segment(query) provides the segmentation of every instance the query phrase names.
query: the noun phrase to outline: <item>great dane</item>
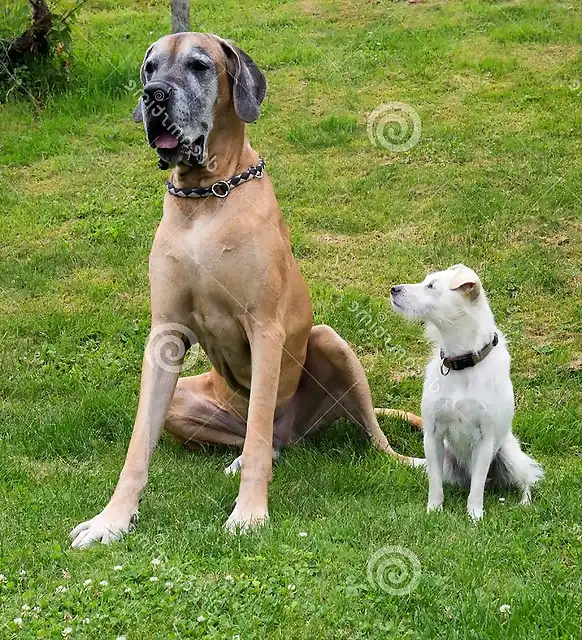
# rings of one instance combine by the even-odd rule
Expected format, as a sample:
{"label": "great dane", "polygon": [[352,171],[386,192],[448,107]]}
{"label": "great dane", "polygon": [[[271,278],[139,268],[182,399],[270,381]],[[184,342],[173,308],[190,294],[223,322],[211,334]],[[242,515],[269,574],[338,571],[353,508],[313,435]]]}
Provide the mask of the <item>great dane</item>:
{"label": "great dane", "polygon": [[[128,531],[136,518],[140,496],[147,482],[149,463],[163,427],[182,443],[223,444],[242,447],[240,485],[237,501],[226,523],[227,530],[239,531],[264,523],[268,518],[268,486],[271,479],[273,453],[315,431],[321,424],[344,416],[365,430],[377,448],[412,466],[420,461],[396,454],[379,427],[363,367],[347,343],[328,325],[313,326],[310,296],[291,251],[289,234],[261,158],[249,143],[245,124],[257,120],[266,90],[265,76],[245,52],[218,36],[198,33],[176,33],[162,38],[148,48],[140,71],[144,90],[133,117],[144,122],[147,141],[157,152],[162,168],[173,167],[161,221],[150,253],[151,331],[143,363],[139,404],[126,460],[112,498],[101,513],[72,530],[73,548],[83,548],[97,541],[110,543]],[[186,350],[197,340],[214,366],[207,374],[179,378],[180,364]],[[413,416],[386,409],[378,411],[414,420]],[[176,357],[168,366],[168,352]]]}

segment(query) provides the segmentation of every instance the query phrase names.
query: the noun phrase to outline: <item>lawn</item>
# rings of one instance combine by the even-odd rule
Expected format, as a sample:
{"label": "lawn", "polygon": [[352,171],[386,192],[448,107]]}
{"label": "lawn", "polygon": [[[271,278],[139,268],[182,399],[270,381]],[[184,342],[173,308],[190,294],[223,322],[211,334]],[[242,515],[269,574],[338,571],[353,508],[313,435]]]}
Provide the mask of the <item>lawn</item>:
{"label": "lawn", "polygon": [[[481,275],[498,323],[510,340],[517,405],[514,427],[526,450],[543,464],[547,475],[529,508],[520,508],[517,495],[487,493],[485,520],[476,527],[465,517],[465,491],[446,489],[444,513],[426,516],[427,481],[422,472],[399,466],[359,439],[355,426],[340,421],[321,435],[284,452],[276,466],[270,494],[271,523],[258,533],[233,538],[222,530],[237,492],[237,481],[221,473],[237,452],[221,449],[188,453],[165,436],[153,461],[137,530],[119,543],[78,552],[69,549],[68,531],[103,508],[116,484],[133,424],[143,349],[149,326],[147,255],[160,216],[165,176],[131,119],[140,62],[147,45],[169,30],[168,2],[95,0],[83,6],[72,32],[74,53],[68,90],[38,102],[13,94],[0,108],[0,185],[3,207],[0,223],[0,502],[0,638],[8,638],[288,638],[579,638],[582,601],[582,216],[582,2],[542,0],[428,2],[344,1],[191,2],[192,28],[230,37],[253,57],[268,76],[269,88],[261,119],[249,128],[254,147],[264,155],[292,236],[294,252],[312,292],[316,321],[331,324],[352,344],[367,370],[375,405],[419,411],[423,365],[430,350],[421,329],[391,314],[387,295],[392,284],[422,280],[427,271],[464,261]],[[366,122],[376,108],[397,101],[413,107],[423,125],[419,142],[406,151],[393,150],[370,142]],[[397,450],[420,454],[421,438],[402,423],[385,420],[382,425]],[[406,563],[402,594],[391,583],[391,561]],[[190,358],[188,374],[206,370],[206,359]]]}

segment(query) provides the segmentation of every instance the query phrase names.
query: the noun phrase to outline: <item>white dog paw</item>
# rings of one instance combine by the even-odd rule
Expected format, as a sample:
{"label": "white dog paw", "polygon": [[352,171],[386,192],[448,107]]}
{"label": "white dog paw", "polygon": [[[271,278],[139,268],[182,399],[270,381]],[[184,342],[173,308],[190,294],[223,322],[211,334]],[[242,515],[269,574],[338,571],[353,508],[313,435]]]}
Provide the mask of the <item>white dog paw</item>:
{"label": "white dog paw", "polygon": [[256,528],[263,526],[269,519],[268,508],[248,508],[240,507],[242,501],[238,500],[230,516],[225,524],[225,528],[231,533],[244,533]]}
{"label": "white dog paw", "polygon": [[441,502],[437,502],[429,501],[427,504],[427,513],[440,512],[444,511],[443,510],[443,503]]}
{"label": "white dog paw", "polygon": [[468,514],[472,521],[475,522],[482,520],[484,513],[483,508],[481,507],[468,507]]}
{"label": "white dog paw", "polygon": [[531,504],[532,500],[531,493],[529,490],[524,490],[520,503],[522,505],[527,505]]}
{"label": "white dog paw", "polygon": [[242,455],[240,455],[228,466],[224,469],[224,473],[228,476],[236,476],[239,472],[241,468],[242,464]]}
{"label": "white dog paw", "polygon": [[109,544],[117,540],[134,528],[138,516],[137,511],[128,513],[113,513],[106,508],[99,514],[93,518],[80,524],[71,531],[70,536],[72,540],[71,548],[80,549],[85,548],[96,542],[100,542],[104,544]]}

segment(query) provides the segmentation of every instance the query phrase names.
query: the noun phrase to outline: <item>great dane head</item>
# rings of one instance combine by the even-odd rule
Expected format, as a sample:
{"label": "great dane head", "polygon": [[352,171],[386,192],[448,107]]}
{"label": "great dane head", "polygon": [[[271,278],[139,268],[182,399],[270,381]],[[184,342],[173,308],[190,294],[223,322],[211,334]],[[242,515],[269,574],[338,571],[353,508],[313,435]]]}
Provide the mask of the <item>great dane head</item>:
{"label": "great dane head", "polygon": [[143,121],[148,143],[169,166],[181,163],[192,165],[203,165],[208,154],[208,141],[213,133],[224,128],[227,120],[233,117],[248,123],[256,120],[260,114],[260,105],[266,94],[266,81],[264,75],[246,53],[229,42],[215,35],[198,33],[179,33],[163,37],[149,47],[144,58],[140,74],[143,91],[133,115],[135,122]]}

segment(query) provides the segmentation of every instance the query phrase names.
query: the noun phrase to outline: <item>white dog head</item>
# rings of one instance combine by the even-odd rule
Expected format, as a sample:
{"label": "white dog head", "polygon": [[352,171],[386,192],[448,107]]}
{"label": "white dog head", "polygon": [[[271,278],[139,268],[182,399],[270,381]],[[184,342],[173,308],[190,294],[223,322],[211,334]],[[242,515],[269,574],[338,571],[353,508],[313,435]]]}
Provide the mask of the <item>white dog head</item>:
{"label": "white dog head", "polygon": [[480,280],[476,273],[465,265],[459,264],[446,270],[429,274],[421,283],[396,285],[391,288],[391,303],[394,310],[401,315],[410,320],[427,321],[441,328],[449,327],[461,318],[474,315],[485,299]]}

